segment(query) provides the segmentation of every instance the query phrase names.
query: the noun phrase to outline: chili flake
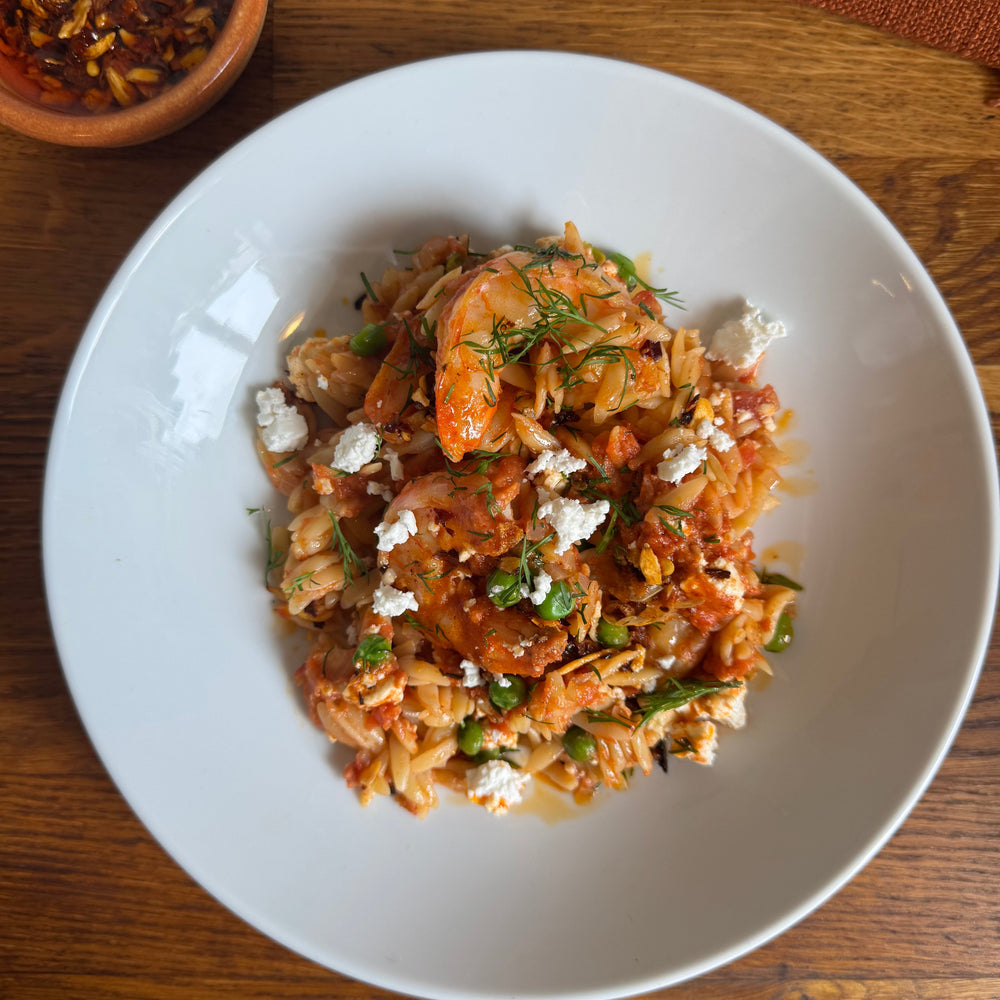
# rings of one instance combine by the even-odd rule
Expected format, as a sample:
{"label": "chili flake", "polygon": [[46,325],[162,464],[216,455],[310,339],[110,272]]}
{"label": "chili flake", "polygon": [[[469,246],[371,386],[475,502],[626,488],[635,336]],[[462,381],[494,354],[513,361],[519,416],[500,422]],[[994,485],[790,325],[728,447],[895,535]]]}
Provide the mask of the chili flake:
{"label": "chili flake", "polygon": [[22,94],[53,108],[70,112],[102,112],[127,107],[155,97],[204,60],[231,8],[232,0],[0,0],[0,64],[5,79]]}

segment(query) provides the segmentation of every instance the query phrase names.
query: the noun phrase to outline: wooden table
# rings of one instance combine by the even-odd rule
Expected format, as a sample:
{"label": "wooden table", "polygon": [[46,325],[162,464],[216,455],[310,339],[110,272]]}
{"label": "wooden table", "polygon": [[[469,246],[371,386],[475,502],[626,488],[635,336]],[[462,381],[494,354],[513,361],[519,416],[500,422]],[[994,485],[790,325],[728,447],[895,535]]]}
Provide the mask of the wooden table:
{"label": "wooden table", "polygon": [[[147,834],[108,779],[78,722],[58,665],[46,618],[37,538],[45,447],[61,382],[89,313],[126,252],[168,200],[211,160],[252,129],[316,93],[367,73],[425,57],[486,48],[555,48],[635,60],[714,88],[776,120],[836,163],[887,213],[928,267],[953,311],[978,371],[995,422],[1000,414],[1000,111],[1000,74],[788,0],[652,0],[485,4],[444,0],[368,0],[275,0],[259,49],[244,77],[218,107],[181,133],[143,148],[101,152],[50,147],[8,132],[0,133],[0,405],[5,475],[0,479],[3,624],[0,634],[0,857],[0,996],[14,1000],[45,998],[337,998],[390,996],[312,965],[249,928],[195,885]],[[1000,646],[995,637],[977,696],[953,749],[923,800],[881,854],[843,892],[782,937],[730,966],[660,995],[693,1000],[983,999],[1000,997]]]}

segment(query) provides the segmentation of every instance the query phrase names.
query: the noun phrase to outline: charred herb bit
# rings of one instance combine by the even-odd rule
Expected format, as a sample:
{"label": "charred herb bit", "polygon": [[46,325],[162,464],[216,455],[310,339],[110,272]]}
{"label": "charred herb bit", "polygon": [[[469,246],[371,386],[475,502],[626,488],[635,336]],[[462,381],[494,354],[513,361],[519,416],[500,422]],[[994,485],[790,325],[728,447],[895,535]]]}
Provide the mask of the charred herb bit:
{"label": "charred herb bit", "polygon": [[363,671],[369,671],[388,658],[391,653],[391,643],[384,637],[377,634],[369,634],[361,640],[354,654],[353,663]]}
{"label": "charred herb bit", "polygon": [[698,402],[701,398],[700,394],[694,393],[692,388],[689,392],[688,400],[685,403],[681,414],[670,421],[670,426],[677,427],[687,427],[692,423],[696,407]]}
{"label": "charred herb bit", "polygon": [[651,750],[652,755],[664,773],[669,773],[668,768],[668,751],[666,747],[666,740],[660,740]]}
{"label": "charred herb bit", "polygon": [[665,686],[652,693],[639,695],[636,701],[643,714],[638,726],[643,725],[662,711],[679,708],[700,696],[722,690],[742,687],[742,681],[726,681],[703,678],[675,678],[671,677],[666,680]]}
{"label": "charred herb bit", "polygon": [[260,512],[262,508],[252,508],[249,507],[245,508],[247,515],[252,515]]}
{"label": "charred herb bit", "polygon": [[297,457],[297,452],[293,452],[282,459],[272,464],[272,469],[277,469],[292,461],[293,459]]}
{"label": "charred herb bit", "polygon": [[551,423],[551,427],[558,427],[572,422],[578,419],[578,414],[572,409],[564,409],[553,415]]}
{"label": "charred herb bit", "polygon": [[697,754],[697,749],[686,735],[673,741],[676,748],[671,748],[670,753],[674,755]]}
{"label": "charred herb bit", "polygon": [[362,572],[367,580],[369,572],[367,565],[356,553],[341,531],[338,520],[332,511],[327,511],[332,527],[332,538],[330,548],[340,554],[344,570],[345,579],[348,585],[353,583],[355,570]]}
{"label": "charred herb bit", "polygon": [[803,591],[803,586],[781,573],[772,573],[763,569],[758,575],[761,584],[770,584],[779,585],[797,591]]}
{"label": "charred herb bit", "polygon": [[721,544],[721,539],[716,535],[711,536],[703,538],[703,543],[708,544]]}
{"label": "charred herb bit", "polygon": [[705,574],[717,579],[729,579],[732,575],[730,570],[723,568],[710,566],[705,568]]}

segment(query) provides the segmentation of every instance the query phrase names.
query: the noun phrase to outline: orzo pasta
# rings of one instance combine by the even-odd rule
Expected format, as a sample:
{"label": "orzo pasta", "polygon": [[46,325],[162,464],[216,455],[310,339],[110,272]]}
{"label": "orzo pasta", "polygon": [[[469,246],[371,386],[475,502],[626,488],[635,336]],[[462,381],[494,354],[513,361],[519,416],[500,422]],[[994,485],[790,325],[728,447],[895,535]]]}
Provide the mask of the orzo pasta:
{"label": "orzo pasta", "polygon": [[564,236],[482,255],[470,251],[467,238],[435,237],[376,282],[365,281],[361,330],[350,335],[313,337],[290,351],[287,380],[259,393],[258,451],[274,485],[287,496],[291,522],[269,530],[268,583],[281,615],[308,629],[312,648],[297,674],[315,722],[356,753],[345,774],[364,802],[386,794],[420,816],[436,804],[438,782],[501,814],[519,800],[528,782],[537,779],[586,801],[601,784],[619,789],[673,756],[711,764],[719,725],[742,727],[747,681],[768,666],[761,652],[788,644],[796,583],[754,571],[751,526],[772,505],[782,456],[771,437],[779,402],[772,387],[757,385],[757,368],[768,341],[785,332],[750,308],[703,346],[697,331],[667,326],[660,301],[672,295],[645,283],[627,258],[595,250],[567,223]]}

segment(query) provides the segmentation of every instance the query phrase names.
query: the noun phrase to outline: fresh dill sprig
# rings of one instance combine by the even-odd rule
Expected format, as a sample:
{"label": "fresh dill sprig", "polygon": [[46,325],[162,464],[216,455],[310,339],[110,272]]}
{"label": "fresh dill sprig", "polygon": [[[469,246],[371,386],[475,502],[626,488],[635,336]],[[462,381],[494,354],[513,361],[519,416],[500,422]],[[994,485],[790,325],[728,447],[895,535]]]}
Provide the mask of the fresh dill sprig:
{"label": "fresh dill sprig", "polygon": [[612,723],[631,730],[635,725],[630,721],[614,715],[609,712],[589,709],[585,709],[584,712],[588,719],[594,722],[599,722]]}
{"label": "fresh dill sprig", "polygon": [[529,545],[527,537],[523,537],[516,571],[512,574],[513,580],[496,593],[490,595],[492,600],[504,602],[499,606],[509,606],[519,600],[524,589],[532,587],[532,561],[542,546],[555,537],[555,532],[551,532],[539,541]]}
{"label": "fresh dill sprig", "polygon": [[332,530],[331,550],[339,552],[343,564],[345,579],[349,586],[353,583],[355,570],[361,571],[367,580],[369,574],[369,570],[363,559],[359,557],[341,531],[338,520],[332,511],[328,510],[327,513],[331,522]]}
{"label": "fresh dill sprig", "polygon": [[361,271],[360,277],[365,290],[369,298],[373,303],[377,303],[379,301],[365,273]]}
{"label": "fresh dill sprig", "polygon": [[302,591],[307,583],[312,582],[315,572],[314,570],[298,575],[291,580],[288,585],[282,588],[287,598]]}
{"label": "fresh dill sprig", "polygon": [[643,714],[638,726],[645,724],[656,715],[663,711],[678,708],[703,695],[712,693],[717,691],[742,687],[742,681],[735,680],[730,681],[700,678],[679,678],[669,677],[665,686],[651,693],[638,695],[637,702]]}
{"label": "fresh dill sprig", "polygon": [[284,560],[286,553],[282,550],[278,550],[274,545],[272,539],[272,528],[270,518],[266,519],[265,536],[268,548],[268,552],[264,575],[264,583],[266,588],[268,585],[268,580],[271,572],[280,567]]}

